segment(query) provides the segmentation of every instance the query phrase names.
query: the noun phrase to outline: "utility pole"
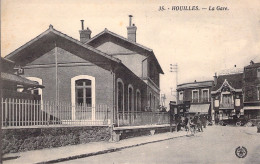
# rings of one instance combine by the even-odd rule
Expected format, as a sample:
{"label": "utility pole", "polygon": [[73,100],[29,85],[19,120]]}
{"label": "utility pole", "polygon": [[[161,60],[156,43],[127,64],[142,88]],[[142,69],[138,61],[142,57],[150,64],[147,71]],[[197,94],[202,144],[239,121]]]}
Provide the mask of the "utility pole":
{"label": "utility pole", "polygon": [[55,99],[56,108],[58,109],[59,97],[59,85],[58,80],[59,82],[58,77],[58,49],[55,41],[55,84],[56,88]]}
{"label": "utility pole", "polygon": [[[178,64],[177,63],[175,64],[170,64],[170,72],[175,73],[176,73],[176,88],[177,90],[178,81]],[[174,91],[173,90],[173,88],[171,88],[171,93],[174,97],[175,96],[176,100],[177,103],[177,91],[176,90]],[[173,91],[174,93],[175,91],[175,95],[174,96]]]}

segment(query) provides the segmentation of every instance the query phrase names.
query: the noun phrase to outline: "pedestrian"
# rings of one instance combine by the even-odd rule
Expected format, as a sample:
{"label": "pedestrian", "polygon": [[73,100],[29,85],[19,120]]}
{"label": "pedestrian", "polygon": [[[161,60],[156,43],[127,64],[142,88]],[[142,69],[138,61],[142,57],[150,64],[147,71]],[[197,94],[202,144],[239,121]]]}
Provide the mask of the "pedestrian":
{"label": "pedestrian", "polygon": [[187,132],[187,136],[190,132],[192,135],[190,126],[191,125],[190,120],[187,116],[185,119],[186,124],[185,127],[185,128]]}
{"label": "pedestrian", "polygon": [[184,120],[184,122],[185,130],[188,131],[187,126],[189,120],[190,119],[186,116]]}
{"label": "pedestrian", "polygon": [[203,132],[202,123],[201,118],[198,114],[197,123],[197,124],[199,132]]}
{"label": "pedestrian", "polygon": [[206,128],[207,120],[206,115],[203,115],[202,118],[202,123],[204,128]]}

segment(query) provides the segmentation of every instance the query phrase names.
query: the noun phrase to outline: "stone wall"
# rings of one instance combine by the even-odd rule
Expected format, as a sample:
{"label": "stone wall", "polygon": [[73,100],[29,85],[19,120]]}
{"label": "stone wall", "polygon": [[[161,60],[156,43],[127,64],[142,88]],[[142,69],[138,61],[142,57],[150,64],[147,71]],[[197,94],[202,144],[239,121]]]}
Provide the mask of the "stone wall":
{"label": "stone wall", "polygon": [[2,154],[11,153],[40,149],[46,148],[59,147],[68,145],[85,144],[83,143],[102,141],[108,141],[111,136],[110,128],[107,126],[79,126],[81,127],[75,126],[77,127],[50,127],[32,128],[2,129]]}

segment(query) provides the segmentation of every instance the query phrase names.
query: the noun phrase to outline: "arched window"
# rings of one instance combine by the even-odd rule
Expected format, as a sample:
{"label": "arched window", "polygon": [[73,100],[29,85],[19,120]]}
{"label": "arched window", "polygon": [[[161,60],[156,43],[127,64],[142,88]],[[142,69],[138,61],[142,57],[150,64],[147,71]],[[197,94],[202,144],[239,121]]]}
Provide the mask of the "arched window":
{"label": "arched window", "polygon": [[153,104],[153,108],[156,109],[156,97],[154,95]]}
{"label": "arched window", "polygon": [[95,81],[95,77],[87,75],[79,75],[72,78],[71,79],[71,93],[72,111],[72,120],[76,120],[81,119],[83,118],[79,118],[76,113],[77,113],[79,109],[75,108],[75,105],[83,105],[89,107],[93,107],[89,109],[93,110],[92,111],[92,116],[91,114],[92,120],[95,120]]}
{"label": "arched window", "polygon": [[133,88],[131,84],[129,84],[128,87],[128,112],[133,112],[134,110],[134,93]]}
{"label": "arched window", "polygon": [[117,79],[117,111],[119,112],[123,112],[124,110],[124,84],[122,80],[121,79]]}
{"label": "arched window", "polygon": [[136,111],[141,111],[141,94],[138,88],[136,91]]}

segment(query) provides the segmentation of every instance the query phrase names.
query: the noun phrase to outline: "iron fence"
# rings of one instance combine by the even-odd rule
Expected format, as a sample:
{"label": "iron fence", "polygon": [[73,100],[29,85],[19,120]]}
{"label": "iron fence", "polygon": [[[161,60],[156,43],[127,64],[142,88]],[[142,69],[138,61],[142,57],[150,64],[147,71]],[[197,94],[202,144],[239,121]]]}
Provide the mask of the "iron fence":
{"label": "iron fence", "polygon": [[169,124],[170,122],[169,113],[167,112],[132,112],[130,113],[118,113],[117,116],[117,123],[116,121],[117,126],[131,126],[148,125],[154,125]]}
{"label": "iron fence", "polygon": [[106,125],[110,124],[110,111],[107,105],[98,105],[95,107],[90,107],[83,105],[73,105],[69,103],[63,102],[58,103],[47,101],[41,101],[18,99],[2,99],[2,109],[1,107],[2,113],[2,127],[8,127],[31,126],[38,126],[61,125]]}

